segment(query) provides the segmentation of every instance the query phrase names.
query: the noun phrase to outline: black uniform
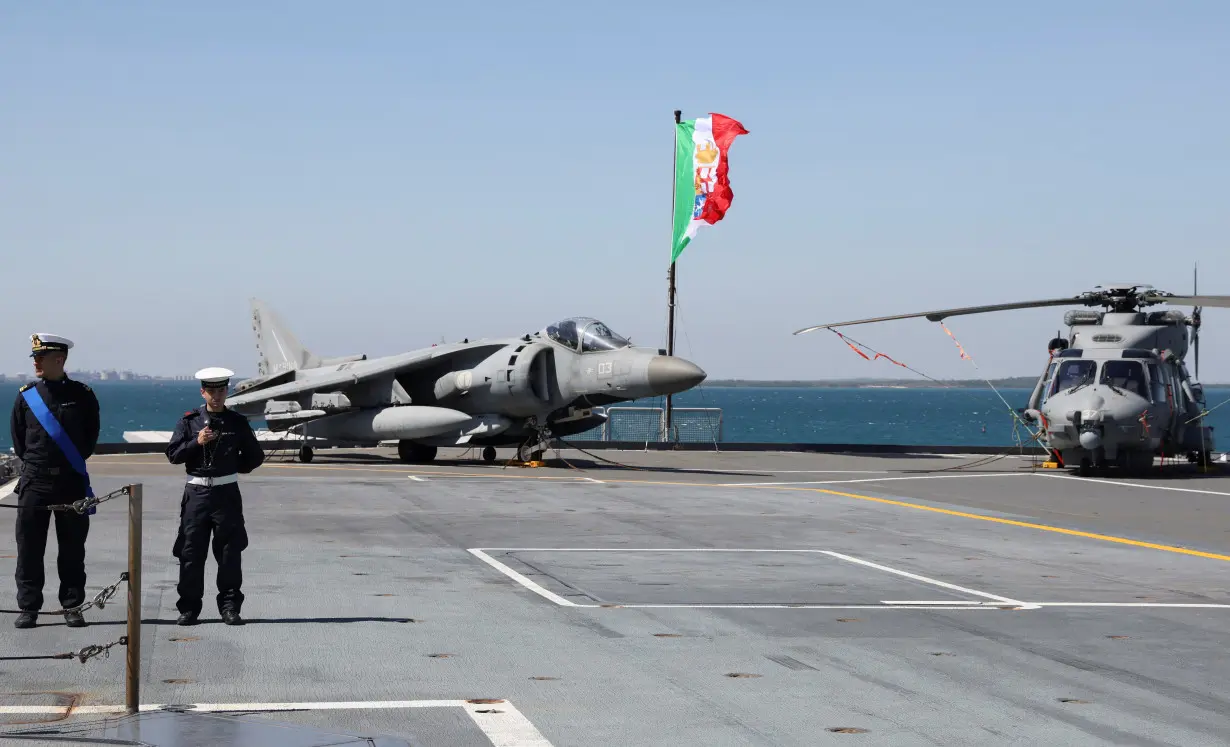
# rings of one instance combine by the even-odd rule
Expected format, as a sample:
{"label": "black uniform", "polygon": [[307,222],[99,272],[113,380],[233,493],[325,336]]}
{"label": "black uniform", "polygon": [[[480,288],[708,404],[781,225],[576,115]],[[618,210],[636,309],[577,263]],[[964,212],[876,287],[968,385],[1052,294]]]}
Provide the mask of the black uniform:
{"label": "black uniform", "polygon": [[73,467],[31,410],[22,393],[33,386],[83,458],[89,460],[97,444],[100,426],[98,401],[93,391],[85,384],[66,377],[55,381],[42,380],[24,386],[16,398],[11,415],[11,435],[16,456],[22,460],[22,471],[17,485],[18,503],[23,509],[17,512],[16,535],[18,554],[16,569],[17,600],[20,610],[36,612],[43,606],[44,558],[48,531],[53,512],[59,551],[57,560],[60,605],[64,608],[75,607],[85,602],[85,545],[89,529],[89,516],[71,511],[48,511],[32,507],[70,503],[86,497],[86,481]]}
{"label": "black uniform", "polygon": [[[180,564],[177,608],[182,613],[200,614],[204,591],[204,568],[211,542],[214,558],[218,565],[217,582],[217,603],[220,614],[230,610],[238,614],[243,603],[241,555],[248,543],[238,482],[221,485],[186,484],[181,505],[180,537],[177,541]],[[165,453],[172,464],[185,464],[188,477],[220,477],[249,473],[264,462],[263,450],[246,418],[230,409],[212,413],[203,407],[185,414],[179,422]],[[217,438],[203,446],[197,442],[197,435],[212,421]]]}

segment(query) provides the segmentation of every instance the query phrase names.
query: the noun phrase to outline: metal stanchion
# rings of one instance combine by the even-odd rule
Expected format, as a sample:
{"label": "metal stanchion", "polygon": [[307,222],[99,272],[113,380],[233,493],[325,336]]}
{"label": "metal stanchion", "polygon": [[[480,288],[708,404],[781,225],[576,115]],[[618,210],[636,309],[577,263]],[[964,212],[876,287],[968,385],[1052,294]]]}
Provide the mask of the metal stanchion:
{"label": "metal stanchion", "polygon": [[128,593],[127,604],[126,689],[126,709],[128,714],[136,714],[139,710],[140,647],[141,618],[142,503],[142,484],[129,485],[129,548],[127,589]]}

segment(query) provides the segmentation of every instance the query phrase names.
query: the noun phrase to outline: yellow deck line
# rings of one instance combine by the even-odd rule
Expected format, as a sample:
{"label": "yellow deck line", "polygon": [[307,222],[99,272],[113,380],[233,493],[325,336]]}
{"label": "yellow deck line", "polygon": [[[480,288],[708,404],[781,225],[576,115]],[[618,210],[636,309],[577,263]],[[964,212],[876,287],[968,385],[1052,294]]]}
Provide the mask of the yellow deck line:
{"label": "yellow deck line", "polygon": [[[895,506],[927,511],[941,514],[1026,528],[1204,558],[1230,562],[1230,555],[1226,555],[1090,532],[930,506],[904,501],[820,488],[781,486],[717,484],[673,481],[627,480],[603,478],[603,482],[609,484],[626,484],[740,489],[781,490],[825,494]],[[357,466],[337,466],[294,464],[267,464],[262,467],[299,470],[387,472],[410,475],[456,476],[506,479],[555,480],[578,479],[570,476],[557,476],[451,472],[397,468]],[[129,462],[139,464],[163,464],[166,462]]]}

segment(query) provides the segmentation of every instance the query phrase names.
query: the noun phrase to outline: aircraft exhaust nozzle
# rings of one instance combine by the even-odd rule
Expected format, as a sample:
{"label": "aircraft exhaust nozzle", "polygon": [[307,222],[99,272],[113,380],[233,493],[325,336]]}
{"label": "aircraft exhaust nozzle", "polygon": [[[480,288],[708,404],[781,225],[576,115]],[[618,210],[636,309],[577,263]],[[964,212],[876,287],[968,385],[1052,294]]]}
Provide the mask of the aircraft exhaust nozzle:
{"label": "aircraft exhaust nozzle", "polygon": [[455,429],[459,426],[472,420],[473,416],[448,408],[424,406],[395,406],[373,410],[341,414],[313,422],[308,429],[309,435],[342,440],[369,441],[412,439],[430,437]]}
{"label": "aircraft exhaust nozzle", "polygon": [[647,375],[649,387],[655,395],[673,394],[685,391],[701,383],[708,376],[703,370],[691,362],[681,358],[666,356],[654,356],[648,364]]}
{"label": "aircraft exhaust nozzle", "polygon": [[1087,430],[1080,433],[1079,440],[1082,447],[1088,450],[1093,450],[1100,446],[1102,440],[1100,434],[1095,431]]}

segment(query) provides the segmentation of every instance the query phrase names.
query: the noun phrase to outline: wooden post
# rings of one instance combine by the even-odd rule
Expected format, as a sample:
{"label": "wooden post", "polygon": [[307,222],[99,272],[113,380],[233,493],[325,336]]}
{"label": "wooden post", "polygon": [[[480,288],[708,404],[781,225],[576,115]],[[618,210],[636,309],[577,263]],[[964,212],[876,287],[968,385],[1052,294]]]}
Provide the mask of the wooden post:
{"label": "wooden post", "polygon": [[142,484],[129,485],[129,548],[127,592],[126,699],[126,710],[129,715],[139,712],[139,686],[141,659],[140,652],[141,634],[141,571],[142,549]]}

